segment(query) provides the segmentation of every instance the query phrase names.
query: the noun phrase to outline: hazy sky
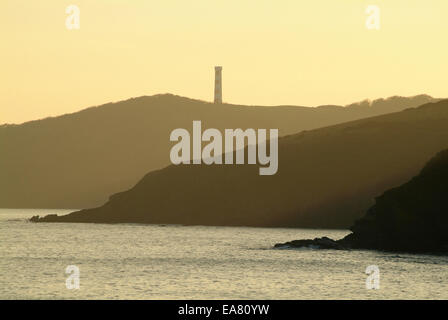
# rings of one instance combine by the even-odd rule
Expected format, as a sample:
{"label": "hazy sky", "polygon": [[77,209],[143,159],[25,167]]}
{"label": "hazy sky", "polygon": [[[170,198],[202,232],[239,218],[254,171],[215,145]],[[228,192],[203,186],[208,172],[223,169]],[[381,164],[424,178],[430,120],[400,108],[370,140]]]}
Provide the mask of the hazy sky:
{"label": "hazy sky", "polygon": [[[175,0],[39,0],[0,0],[1,41],[0,68],[0,123],[13,123],[76,111],[91,106],[138,96],[162,93],[171,93],[211,101],[213,96],[214,65],[223,65],[223,100],[230,103],[271,105],[288,104],[316,106],[322,104],[345,104],[367,98],[426,93],[439,97],[447,97],[448,51],[448,0]],[[367,17],[366,6],[374,4],[381,9],[381,30],[368,30],[365,25]],[[80,30],[68,30],[65,24],[66,16],[65,9],[70,3],[80,7]]]}

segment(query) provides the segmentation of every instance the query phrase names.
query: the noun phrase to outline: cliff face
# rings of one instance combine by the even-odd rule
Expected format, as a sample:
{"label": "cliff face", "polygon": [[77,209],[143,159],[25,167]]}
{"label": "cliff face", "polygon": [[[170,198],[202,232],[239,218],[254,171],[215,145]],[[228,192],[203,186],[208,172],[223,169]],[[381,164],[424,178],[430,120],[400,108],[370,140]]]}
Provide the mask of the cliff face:
{"label": "cliff face", "polygon": [[441,150],[448,148],[448,100],[396,113],[351,122],[288,136],[279,140],[279,170],[274,176],[259,176],[258,165],[187,165],[171,166],[149,173],[130,190],[113,195],[105,205],[98,208],[83,210],[62,217],[50,216],[36,221],[93,222],[122,222],[249,226],[288,227],[348,228],[373,205],[373,199],[385,190],[398,186],[417,174],[429,158]]}
{"label": "cliff face", "polygon": [[434,101],[431,97],[423,95],[409,98],[395,97],[357,104],[346,107],[331,106],[312,108],[287,106],[265,107],[230,105],[218,105],[172,95],[158,95],[137,98],[90,108],[71,114],[29,122],[19,125],[0,125],[0,207],[15,208],[82,208],[99,206],[105,203],[110,195],[131,188],[148,172],[162,168],[170,164],[169,154],[172,144],[169,140],[170,132],[177,128],[191,128],[192,120],[201,120],[204,128],[244,128],[278,128],[281,136],[380,114],[388,113],[418,106],[427,102]]}
{"label": "cliff face", "polygon": [[312,239],[294,240],[289,242],[276,244],[275,248],[300,248],[304,247],[320,249],[334,249],[338,250],[351,249],[367,249],[387,251],[399,251],[419,253],[448,253],[448,150],[444,150],[429,161],[419,174],[403,185],[389,190],[377,197],[375,203],[360,220],[356,221],[351,229],[353,232],[341,240],[333,240],[326,237]]}
{"label": "cliff face", "polygon": [[431,251],[441,251],[448,252],[448,149],[437,154],[423,169],[420,174],[401,186],[387,191],[376,199],[375,205],[369,209],[366,215],[352,226],[353,234],[347,237],[346,241],[350,242],[352,247],[361,248],[391,250],[416,251],[426,252]]}

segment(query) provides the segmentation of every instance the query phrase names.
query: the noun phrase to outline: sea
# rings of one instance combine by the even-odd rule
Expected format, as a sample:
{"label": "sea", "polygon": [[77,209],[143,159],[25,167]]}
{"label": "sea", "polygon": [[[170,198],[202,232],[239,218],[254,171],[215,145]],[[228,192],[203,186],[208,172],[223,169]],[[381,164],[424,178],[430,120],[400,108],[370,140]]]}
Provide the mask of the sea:
{"label": "sea", "polygon": [[311,249],[273,249],[274,244],[297,239],[305,239],[326,236],[336,239],[344,237],[350,231],[344,230],[194,226],[170,225],[60,223],[32,223],[27,220],[34,215],[67,214],[72,210],[38,209],[0,209],[0,299],[256,299],[448,299],[448,256],[422,255],[361,250],[342,251]]}

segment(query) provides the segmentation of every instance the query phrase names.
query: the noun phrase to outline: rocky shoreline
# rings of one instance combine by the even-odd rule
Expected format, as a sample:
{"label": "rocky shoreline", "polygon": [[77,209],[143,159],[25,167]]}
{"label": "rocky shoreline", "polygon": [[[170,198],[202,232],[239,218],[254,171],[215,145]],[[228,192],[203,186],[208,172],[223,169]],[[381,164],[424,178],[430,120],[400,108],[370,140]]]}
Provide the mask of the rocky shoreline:
{"label": "rocky shoreline", "polygon": [[320,238],[310,239],[299,240],[295,240],[283,243],[274,244],[274,248],[281,248],[279,249],[288,248],[299,248],[322,249],[346,250],[351,248],[347,246],[340,240],[334,240],[327,237]]}

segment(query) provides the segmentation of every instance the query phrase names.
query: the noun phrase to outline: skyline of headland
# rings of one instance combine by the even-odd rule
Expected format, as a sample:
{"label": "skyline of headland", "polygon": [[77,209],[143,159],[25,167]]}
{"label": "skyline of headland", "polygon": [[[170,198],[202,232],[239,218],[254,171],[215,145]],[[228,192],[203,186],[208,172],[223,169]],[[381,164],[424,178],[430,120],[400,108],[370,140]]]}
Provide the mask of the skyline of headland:
{"label": "skyline of headland", "polygon": [[[169,93],[207,101],[213,101],[213,66],[223,64],[223,100],[228,103],[247,105],[293,105],[314,106],[330,104],[346,105],[355,101],[393,96],[412,96],[425,93],[435,97],[447,97],[444,76],[448,70],[445,58],[448,53],[448,45],[443,40],[448,24],[443,14],[448,11],[448,2],[441,0],[354,1],[349,0],[342,3],[326,0],[312,2],[284,1],[281,5],[272,1],[230,1],[219,3],[201,0],[188,4],[182,1],[129,3],[123,0],[91,2],[80,0],[74,2],[50,0],[38,3],[6,0],[0,4],[0,18],[4,27],[0,31],[3,41],[3,57],[0,61],[3,76],[0,82],[0,123],[17,123],[75,112],[90,106],[146,95]],[[80,7],[80,30],[67,30],[65,22],[68,15],[65,10],[71,3]],[[380,9],[381,28],[377,30],[366,29],[367,5],[377,5]]]}

